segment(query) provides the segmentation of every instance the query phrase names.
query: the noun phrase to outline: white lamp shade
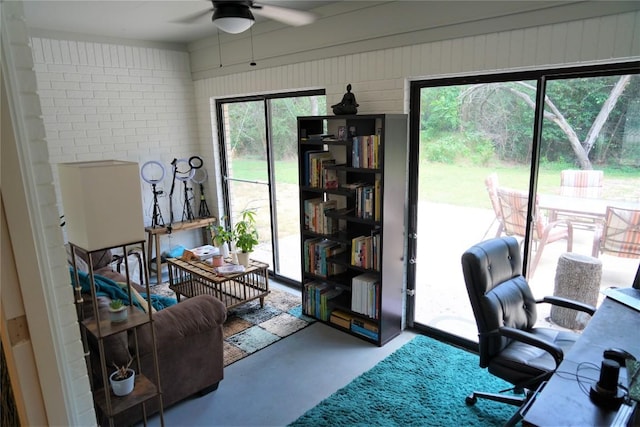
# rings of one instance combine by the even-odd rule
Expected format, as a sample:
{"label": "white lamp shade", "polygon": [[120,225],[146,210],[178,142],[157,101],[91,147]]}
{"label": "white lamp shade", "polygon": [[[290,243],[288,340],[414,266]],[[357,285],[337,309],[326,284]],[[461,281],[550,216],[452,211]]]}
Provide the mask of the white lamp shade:
{"label": "white lamp shade", "polygon": [[140,172],[137,163],[113,160],[87,162],[65,163],[58,165],[62,203],[68,241],[88,251],[109,248],[125,244],[144,240],[145,236],[141,189],[139,176]]}

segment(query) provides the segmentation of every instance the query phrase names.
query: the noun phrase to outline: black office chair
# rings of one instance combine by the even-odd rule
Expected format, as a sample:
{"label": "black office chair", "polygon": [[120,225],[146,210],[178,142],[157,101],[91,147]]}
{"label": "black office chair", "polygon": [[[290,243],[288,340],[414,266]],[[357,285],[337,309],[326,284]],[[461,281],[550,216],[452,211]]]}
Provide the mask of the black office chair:
{"label": "black office chair", "polygon": [[[529,390],[534,390],[553,373],[563,359],[564,351],[570,348],[579,336],[573,332],[556,329],[534,327],[537,319],[536,304],[544,302],[593,314],[596,307],[563,298],[549,297],[536,301],[522,272],[522,266],[519,242],[513,237],[501,237],[484,241],[468,249],[462,256],[462,266],[467,289],[479,332],[479,348],[480,366],[487,369],[490,373],[511,383],[517,392],[523,393],[523,397],[493,393],[474,392],[465,399],[468,405],[474,405],[479,397],[519,406],[525,403]],[[516,422],[519,417],[517,413],[511,421]]]}

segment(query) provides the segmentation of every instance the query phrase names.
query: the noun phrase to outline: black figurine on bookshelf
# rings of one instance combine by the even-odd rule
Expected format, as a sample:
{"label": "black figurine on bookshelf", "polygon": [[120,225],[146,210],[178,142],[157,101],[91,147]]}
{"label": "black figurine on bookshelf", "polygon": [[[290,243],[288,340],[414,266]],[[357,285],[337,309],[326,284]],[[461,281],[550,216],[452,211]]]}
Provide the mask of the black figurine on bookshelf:
{"label": "black figurine on bookshelf", "polygon": [[351,84],[347,84],[347,91],[344,95],[340,103],[335,104],[331,106],[333,111],[335,115],[348,115],[357,114],[357,108],[359,105],[356,101],[355,95],[351,91],[352,87]]}

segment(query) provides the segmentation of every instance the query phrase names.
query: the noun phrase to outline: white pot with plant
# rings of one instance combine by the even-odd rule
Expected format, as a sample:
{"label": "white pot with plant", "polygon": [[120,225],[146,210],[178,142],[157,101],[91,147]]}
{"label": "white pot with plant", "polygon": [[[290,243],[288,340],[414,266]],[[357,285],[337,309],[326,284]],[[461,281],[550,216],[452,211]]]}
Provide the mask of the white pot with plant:
{"label": "white pot with plant", "polygon": [[130,368],[133,359],[131,357],[129,361],[126,365],[120,366],[113,364],[116,369],[109,377],[110,384],[114,394],[117,396],[125,396],[129,394],[133,391],[135,383],[135,371]]}
{"label": "white pot with plant", "polygon": [[111,322],[122,322],[128,319],[128,308],[121,299],[116,299],[109,302],[109,306],[110,318]]}
{"label": "white pot with plant", "polygon": [[223,258],[229,257],[229,245],[233,242],[234,238],[233,231],[226,229],[223,225],[219,225],[211,228],[212,244],[219,249],[219,251]]}
{"label": "white pot with plant", "polygon": [[241,220],[234,225],[233,232],[237,251],[238,263],[247,267],[249,266],[249,260],[255,246],[259,243],[258,238],[258,234],[255,217],[256,213],[254,210],[245,210],[241,212]]}

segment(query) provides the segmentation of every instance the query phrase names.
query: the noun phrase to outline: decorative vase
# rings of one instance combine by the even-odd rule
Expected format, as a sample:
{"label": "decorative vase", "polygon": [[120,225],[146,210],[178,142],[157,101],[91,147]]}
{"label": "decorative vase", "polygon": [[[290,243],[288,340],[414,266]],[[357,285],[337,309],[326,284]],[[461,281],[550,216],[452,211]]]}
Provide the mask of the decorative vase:
{"label": "decorative vase", "polygon": [[225,258],[229,257],[229,247],[227,243],[226,242],[219,246],[220,255],[221,254],[223,258]]}
{"label": "decorative vase", "polygon": [[238,253],[237,251],[237,256],[238,264],[242,265],[246,267],[249,267],[250,263],[250,257],[251,253],[249,252],[243,252],[239,251]]}
{"label": "decorative vase", "polygon": [[109,306],[110,318],[111,322],[122,322],[128,319],[128,306],[123,306],[117,309],[113,309]]}
{"label": "decorative vase", "polygon": [[129,367],[126,372],[130,372],[129,377],[122,379],[114,379],[115,375],[119,372],[115,371],[109,377],[109,379],[113,392],[116,396],[124,396],[129,394],[133,391],[135,382],[135,371]]}

